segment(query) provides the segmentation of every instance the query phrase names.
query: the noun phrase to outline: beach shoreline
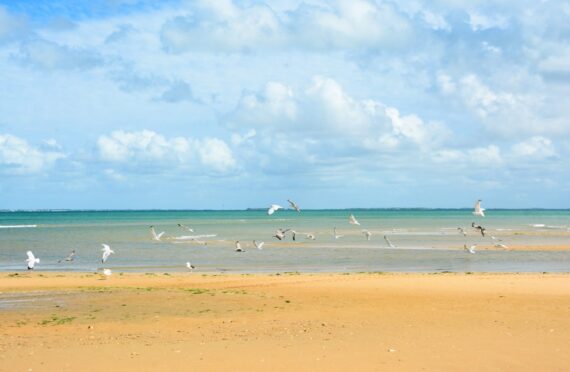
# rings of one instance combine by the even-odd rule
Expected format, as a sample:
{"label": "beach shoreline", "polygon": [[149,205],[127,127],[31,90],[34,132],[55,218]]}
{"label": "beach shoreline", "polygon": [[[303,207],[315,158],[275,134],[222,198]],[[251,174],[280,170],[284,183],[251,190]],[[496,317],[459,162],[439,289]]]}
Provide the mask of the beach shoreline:
{"label": "beach shoreline", "polygon": [[348,368],[363,370],[503,370],[507,369],[563,371],[570,363],[570,274],[442,273],[311,273],[250,274],[158,273],[114,274],[109,277],[91,273],[56,273],[33,272],[17,274],[0,273],[0,329],[0,371],[26,370],[93,371],[106,370],[129,371],[192,369],[203,370],[342,370]]}

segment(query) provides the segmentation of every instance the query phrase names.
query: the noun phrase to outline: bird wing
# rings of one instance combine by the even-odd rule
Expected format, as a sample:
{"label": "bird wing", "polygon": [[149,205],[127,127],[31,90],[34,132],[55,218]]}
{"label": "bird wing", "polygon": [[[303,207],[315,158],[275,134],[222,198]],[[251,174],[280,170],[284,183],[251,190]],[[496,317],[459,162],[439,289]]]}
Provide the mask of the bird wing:
{"label": "bird wing", "polygon": [[157,236],[158,240],[159,239],[165,234],[164,230],[163,232],[159,233]]}
{"label": "bird wing", "polygon": [[349,217],[349,223],[357,225],[360,225],[360,223],[356,220],[355,216],[351,214]]}
{"label": "bird wing", "polygon": [[27,261],[31,262],[35,261],[35,257],[33,253],[31,251],[27,251],[27,253],[26,253],[28,258]]}
{"label": "bird wing", "polygon": [[106,251],[110,250],[110,246],[106,244],[102,244],[103,248],[103,249],[101,250]]}

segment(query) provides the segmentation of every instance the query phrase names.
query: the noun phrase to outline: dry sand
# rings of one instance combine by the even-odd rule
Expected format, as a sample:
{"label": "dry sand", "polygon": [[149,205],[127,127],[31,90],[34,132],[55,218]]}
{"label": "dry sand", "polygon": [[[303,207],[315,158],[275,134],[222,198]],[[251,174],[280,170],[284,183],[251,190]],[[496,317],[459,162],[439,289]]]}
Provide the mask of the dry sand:
{"label": "dry sand", "polygon": [[570,274],[357,274],[205,275],[198,273],[163,275],[134,274],[114,275],[105,279],[95,274],[43,274],[37,272],[17,275],[0,274],[0,371],[148,371],[215,370],[248,371],[314,370],[481,371],[568,371],[570,367]]}

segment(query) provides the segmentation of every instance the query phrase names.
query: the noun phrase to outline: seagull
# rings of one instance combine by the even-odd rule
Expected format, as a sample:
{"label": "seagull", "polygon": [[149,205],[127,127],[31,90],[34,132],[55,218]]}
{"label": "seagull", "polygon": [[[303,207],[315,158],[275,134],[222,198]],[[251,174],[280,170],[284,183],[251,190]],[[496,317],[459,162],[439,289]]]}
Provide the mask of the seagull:
{"label": "seagull", "polygon": [[40,262],[40,259],[35,257],[33,253],[31,251],[27,251],[27,256],[28,258],[26,259],[27,265],[27,269],[30,270],[34,269],[35,264]]}
{"label": "seagull", "polygon": [[360,223],[358,222],[353,214],[352,213],[349,217],[349,223],[355,225],[360,225]]}
{"label": "seagull", "polygon": [[473,223],[472,221],[472,227],[480,231],[481,234],[484,238],[485,234],[486,229],[483,227],[479,225],[475,225],[474,221]]}
{"label": "seagull", "polygon": [[306,235],[306,239],[315,240],[316,238],[314,234],[312,233],[307,233]]}
{"label": "seagull", "polygon": [[345,235],[341,235],[337,234],[337,230],[335,226],[333,229],[333,233],[334,239],[338,239],[344,236]]}
{"label": "seagull", "polygon": [[102,263],[105,263],[107,259],[108,259],[110,255],[116,253],[112,250],[111,250],[110,246],[106,244],[102,244],[103,247],[102,252],[103,250],[102,259]]}
{"label": "seagull", "polygon": [[153,240],[157,241],[161,241],[161,237],[164,235],[164,231],[157,234],[154,228],[154,226],[151,226],[149,227],[151,235]]}
{"label": "seagull", "polygon": [[287,199],[287,200],[292,208],[298,212],[300,212],[301,211],[297,204],[293,201],[289,199]]}
{"label": "seagull", "polygon": [[177,224],[180,228],[184,229],[190,232],[194,232],[194,230],[188,226],[183,224],[179,224],[181,223]]}
{"label": "seagull", "polygon": [[370,241],[372,234],[371,232],[367,230],[363,230],[362,232],[365,236],[368,242],[369,241]]}
{"label": "seagull", "polygon": [[236,248],[235,251],[238,252],[245,252],[244,248],[243,250],[239,241],[236,241],[235,244]]}
{"label": "seagull", "polygon": [[255,240],[253,240],[253,243],[255,247],[259,250],[262,250],[263,248],[264,242],[259,242],[259,243]]}
{"label": "seagull", "polygon": [[276,204],[272,204],[268,210],[267,209],[267,214],[270,215],[271,215],[276,211],[284,208],[281,206]]}
{"label": "seagull", "polygon": [[391,248],[396,248],[388,238],[387,235],[384,235],[384,239],[388,245],[390,249]]}
{"label": "seagull", "polygon": [[186,262],[186,267],[189,269],[187,270],[193,271],[191,270],[195,269],[195,265],[194,267],[190,262]]}
{"label": "seagull", "polygon": [[65,261],[69,262],[74,261],[75,253],[76,255],[75,250],[72,250],[66,258],[58,260],[58,263],[62,263],[60,262]]}
{"label": "seagull", "polygon": [[463,236],[467,236],[467,235],[463,228],[459,227],[457,229]]}
{"label": "seagull", "polygon": [[486,216],[484,214],[485,209],[483,208],[481,208],[481,202],[482,200],[478,199],[474,206],[474,208],[473,215],[482,217]]}
{"label": "seagull", "polygon": [[292,238],[293,241],[296,241],[296,236],[297,232],[295,230],[291,230]]}
{"label": "seagull", "polygon": [[467,253],[468,252],[472,254],[475,254],[476,253],[475,249],[476,250],[477,245],[472,245],[469,247],[468,248],[466,244],[464,244],[464,249]]}
{"label": "seagull", "polygon": [[112,273],[111,269],[103,269],[103,274],[106,276],[110,276]]}
{"label": "seagull", "polygon": [[277,233],[273,236],[275,237],[279,240],[281,240],[285,237],[285,233],[290,230],[289,229],[283,230],[284,229],[279,229],[275,232]]}
{"label": "seagull", "polygon": [[508,249],[508,246],[504,244],[500,243],[496,243],[494,246],[499,248]]}

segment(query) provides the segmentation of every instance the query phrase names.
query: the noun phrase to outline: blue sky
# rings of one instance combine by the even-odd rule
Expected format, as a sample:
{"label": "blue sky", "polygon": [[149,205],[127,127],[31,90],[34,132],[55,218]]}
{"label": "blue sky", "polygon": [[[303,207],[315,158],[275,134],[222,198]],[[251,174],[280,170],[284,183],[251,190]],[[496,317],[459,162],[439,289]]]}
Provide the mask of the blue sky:
{"label": "blue sky", "polygon": [[0,209],[19,208],[254,208],[293,198],[304,208],[391,207],[465,207],[482,197],[486,207],[525,207],[570,208],[570,1],[479,1],[475,0],[397,1],[163,1],[0,1]]}

